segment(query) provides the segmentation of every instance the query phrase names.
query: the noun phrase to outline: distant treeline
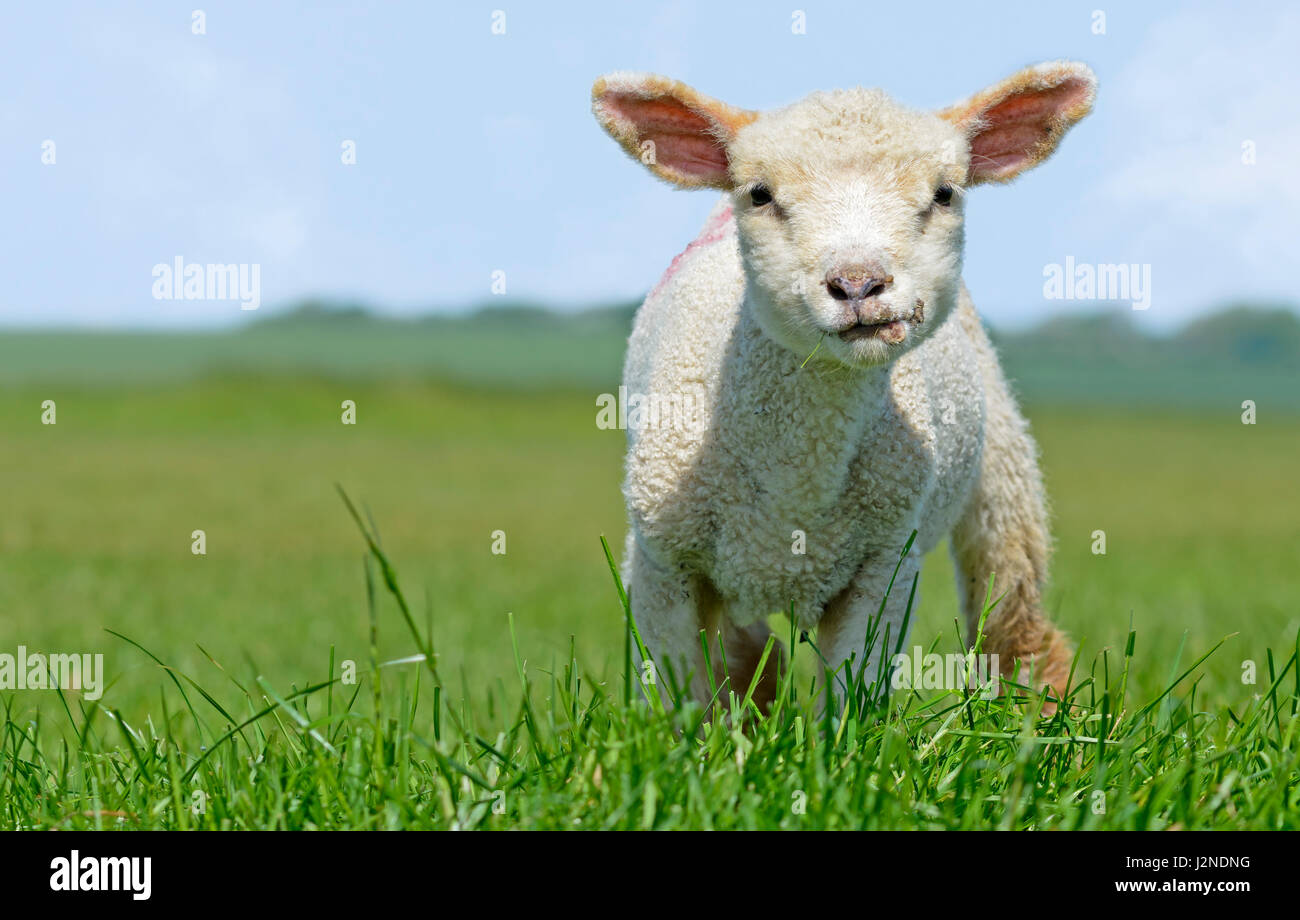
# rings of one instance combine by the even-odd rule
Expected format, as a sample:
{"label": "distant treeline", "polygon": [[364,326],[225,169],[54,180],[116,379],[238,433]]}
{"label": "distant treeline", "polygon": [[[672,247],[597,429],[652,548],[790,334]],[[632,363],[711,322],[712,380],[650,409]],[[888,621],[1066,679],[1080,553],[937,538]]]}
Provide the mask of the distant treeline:
{"label": "distant treeline", "polygon": [[[990,330],[1000,349],[1032,349],[1046,358],[1077,357],[1081,349],[1093,357],[1114,360],[1150,361],[1153,353],[1218,363],[1226,361],[1245,364],[1300,367],[1300,312],[1284,305],[1235,304],[1191,321],[1172,334],[1163,335],[1141,329],[1129,308],[1054,316],[1024,331]],[[395,318],[372,312],[362,305],[309,301],[289,310],[256,321],[252,328],[302,324],[309,325],[391,324],[411,328],[473,328],[504,333],[523,334],[530,330],[628,333],[638,305],[637,301],[564,313],[533,302],[486,303],[465,313],[432,313],[412,318]]]}
{"label": "distant treeline", "polygon": [[[493,304],[462,313],[396,318],[372,312],[361,305],[309,301],[233,330],[193,332],[0,332],[0,382],[11,384],[84,384],[151,383],[220,373],[271,377],[298,374],[344,378],[434,378],[465,385],[511,388],[569,387],[604,393],[617,385],[636,302],[562,313],[529,303]],[[1300,318],[1294,310],[1280,305],[1238,304],[1197,319],[1170,334],[1153,334],[1137,326],[1129,309],[1055,317],[1024,331],[992,330],[1007,372],[1025,403],[1183,406],[1227,411],[1247,399],[1300,412]]]}

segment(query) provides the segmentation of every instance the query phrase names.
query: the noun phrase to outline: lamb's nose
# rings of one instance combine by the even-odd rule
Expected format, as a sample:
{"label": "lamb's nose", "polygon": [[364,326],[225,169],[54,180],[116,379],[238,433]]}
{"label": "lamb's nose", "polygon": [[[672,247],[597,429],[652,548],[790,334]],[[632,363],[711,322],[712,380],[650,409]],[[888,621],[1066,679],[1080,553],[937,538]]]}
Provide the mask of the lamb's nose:
{"label": "lamb's nose", "polygon": [[832,297],[838,300],[858,301],[878,295],[893,281],[893,277],[876,263],[837,267],[830,270],[826,277],[827,288]]}

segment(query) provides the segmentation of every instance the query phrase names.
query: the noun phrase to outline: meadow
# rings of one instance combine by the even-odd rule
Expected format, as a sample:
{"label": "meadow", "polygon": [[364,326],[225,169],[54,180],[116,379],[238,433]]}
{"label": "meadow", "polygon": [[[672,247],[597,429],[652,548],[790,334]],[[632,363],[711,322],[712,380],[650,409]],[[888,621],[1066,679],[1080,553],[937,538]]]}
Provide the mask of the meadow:
{"label": "meadow", "polygon": [[[1281,412],[1244,426],[1234,400],[1192,408],[1028,402],[1053,505],[1056,552],[1047,606],[1079,643],[1079,706],[1038,721],[1037,702],[902,694],[880,711],[856,701],[819,714],[805,691],[813,664],[801,646],[783,712],[746,727],[745,687],[721,696],[734,718],[705,721],[689,706],[672,715],[627,702],[625,613],[600,540],[622,552],[621,432],[597,430],[595,395],[616,385],[616,360],[568,375],[528,370],[526,355],[459,351],[467,373],[436,376],[402,364],[376,369],[353,338],[355,366],[276,373],[224,359],[202,373],[181,373],[176,349],[139,344],[128,360],[87,336],[77,366],[123,368],[110,380],[50,371],[17,336],[4,345],[32,366],[7,384],[1,401],[0,650],[103,652],[108,685],[97,704],[70,694],[0,691],[0,827],[714,827],[1295,827],[1298,801],[1296,548],[1300,543],[1294,481],[1300,418]],[[951,568],[942,548],[925,565],[911,639],[944,652],[958,650]],[[516,381],[469,380],[488,362],[524,369]],[[371,547],[337,491],[340,485],[356,504]],[[56,401],[57,425],[41,425],[42,401]],[[356,402],[356,425],[341,424],[343,400]],[[191,552],[193,531],[206,532],[206,554]],[[428,651],[433,660],[375,666]],[[356,663],[357,683],[341,680],[346,661]]]}

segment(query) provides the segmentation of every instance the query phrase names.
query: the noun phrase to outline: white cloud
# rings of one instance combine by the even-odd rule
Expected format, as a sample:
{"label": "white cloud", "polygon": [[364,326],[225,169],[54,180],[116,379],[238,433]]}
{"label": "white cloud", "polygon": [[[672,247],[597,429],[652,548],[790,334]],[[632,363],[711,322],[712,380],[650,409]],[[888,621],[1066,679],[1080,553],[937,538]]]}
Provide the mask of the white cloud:
{"label": "white cloud", "polygon": [[[1155,24],[1127,67],[1103,89],[1098,105],[1122,110],[1118,120],[1140,132],[1115,142],[1117,166],[1099,182],[1095,194],[1122,215],[1176,240],[1185,229],[1217,241],[1218,252],[1201,252],[1184,267],[1205,269],[1207,277],[1218,266],[1246,265],[1266,274],[1250,279],[1257,289],[1279,289],[1294,260],[1300,188],[1291,175],[1300,152],[1300,108],[1295,99],[1300,80],[1300,11],[1280,8],[1249,14],[1240,8],[1186,11]],[[1243,144],[1254,145],[1256,164],[1243,164]]]}

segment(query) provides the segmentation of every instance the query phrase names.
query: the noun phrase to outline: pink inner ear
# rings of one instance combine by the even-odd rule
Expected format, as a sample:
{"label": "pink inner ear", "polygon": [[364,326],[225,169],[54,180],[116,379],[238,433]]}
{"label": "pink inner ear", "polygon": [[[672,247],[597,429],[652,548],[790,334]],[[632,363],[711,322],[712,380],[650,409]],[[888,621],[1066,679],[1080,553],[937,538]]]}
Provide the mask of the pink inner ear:
{"label": "pink inner ear", "polygon": [[654,142],[656,162],[687,177],[715,181],[726,178],[728,165],[726,151],[712,133],[714,126],[712,121],[671,97],[645,98],[626,93],[611,93],[603,100],[605,108],[616,117],[630,123],[636,131],[638,146],[648,139]]}
{"label": "pink inner ear", "polygon": [[1044,90],[1023,92],[1010,96],[981,113],[982,126],[971,141],[971,171],[973,179],[982,180],[1005,178],[1013,175],[1031,163],[1039,143],[1051,134],[1055,123],[1068,111],[1081,103],[1089,91],[1088,83],[1077,79],[1067,79],[1057,86]]}

